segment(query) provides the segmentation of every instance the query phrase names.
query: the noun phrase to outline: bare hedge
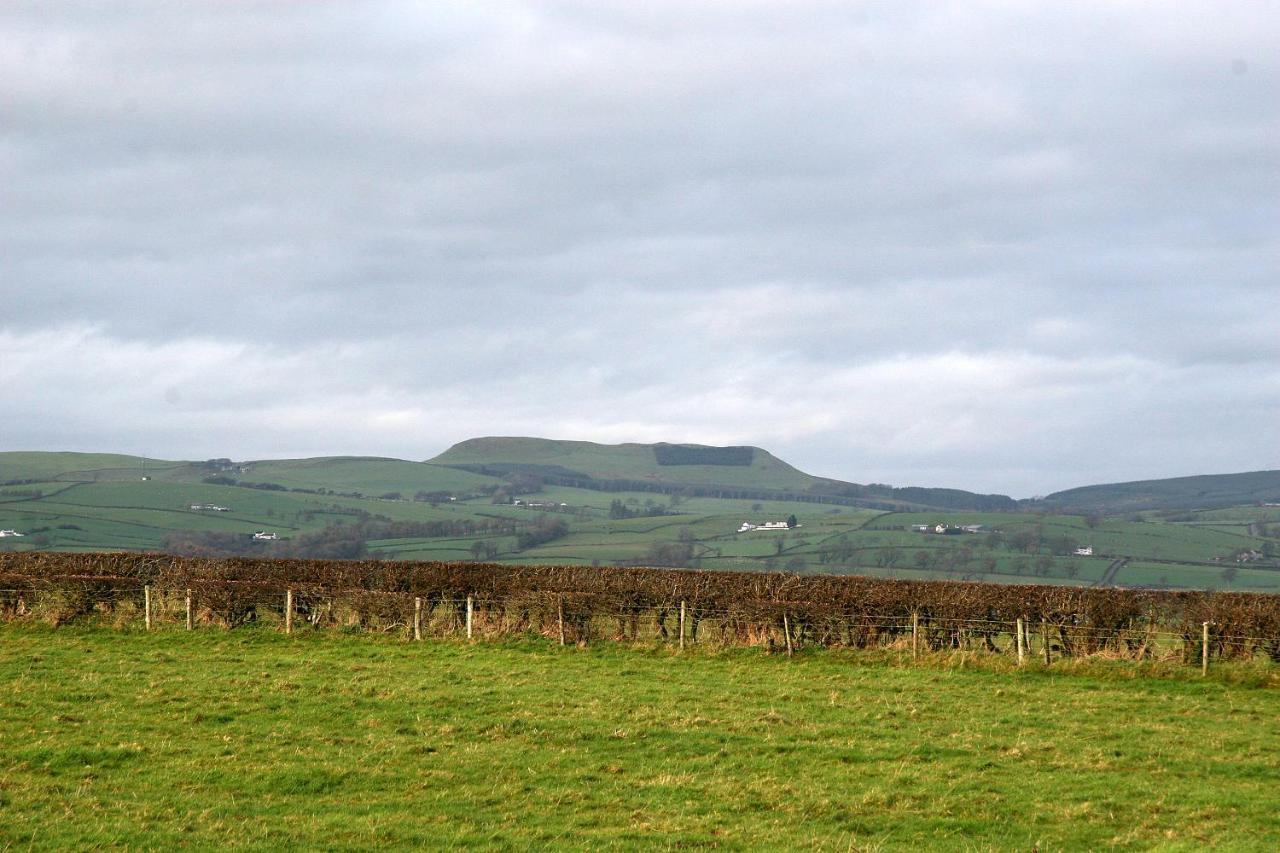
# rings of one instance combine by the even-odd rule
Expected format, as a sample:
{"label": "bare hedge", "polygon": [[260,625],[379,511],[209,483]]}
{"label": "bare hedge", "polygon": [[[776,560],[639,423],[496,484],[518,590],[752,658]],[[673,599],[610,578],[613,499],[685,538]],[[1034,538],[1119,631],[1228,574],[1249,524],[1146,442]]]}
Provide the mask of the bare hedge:
{"label": "bare hedge", "polygon": [[370,624],[394,625],[408,620],[415,596],[425,599],[433,613],[452,613],[461,619],[461,602],[470,595],[492,623],[510,630],[542,630],[562,619],[574,636],[585,636],[593,619],[617,618],[620,636],[637,636],[641,620],[667,637],[682,601],[695,637],[700,623],[713,624],[725,639],[746,641],[777,629],[785,618],[797,643],[866,647],[891,643],[909,634],[912,615],[918,619],[923,643],[935,649],[1009,646],[1010,625],[1021,618],[1061,655],[1076,656],[1110,651],[1133,657],[1143,657],[1154,634],[1180,636],[1188,658],[1198,654],[1202,622],[1213,623],[1211,653],[1220,659],[1265,655],[1280,662],[1280,596],[1244,593],[1139,590],[874,579],[856,576],[812,576],[656,569],[502,565],[473,563],[228,559],[126,553],[98,554],[25,553],[0,555],[0,587],[11,607],[16,595],[54,591],[85,613],[97,602],[136,595],[144,583],[172,593],[191,589],[204,607],[230,626],[252,618],[255,608],[293,588],[304,614],[316,615],[319,603],[341,598],[347,611]]}

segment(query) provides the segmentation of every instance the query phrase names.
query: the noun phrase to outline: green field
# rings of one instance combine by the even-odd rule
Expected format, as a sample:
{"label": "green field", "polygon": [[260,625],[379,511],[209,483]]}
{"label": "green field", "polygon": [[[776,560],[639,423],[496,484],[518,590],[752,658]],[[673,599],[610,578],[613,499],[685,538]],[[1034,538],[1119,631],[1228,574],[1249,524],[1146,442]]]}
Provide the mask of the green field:
{"label": "green field", "polygon": [[1133,665],[1098,663],[1076,675],[939,658],[914,666],[893,652],[816,652],[789,659],[752,650],[685,652],[608,644],[562,649],[540,640],[474,645],[327,632],[283,635],[269,629],[140,632],[82,625],[52,629],[26,623],[0,629],[0,848],[162,847],[339,848],[380,846],[829,848],[834,849],[1273,849],[1280,841],[1273,745],[1280,739],[1280,692],[1231,682],[1268,680],[1237,664],[1203,682],[1191,675],[1134,679]]}
{"label": "green field", "polygon": [[[781,570],[803,573],[857,573],[888,577],[1086,585],[1100,583],[1167,588],[1209,588],[1280,592],[1280,508],[1255,505],[1106,516],[1009,512],[906,511],[900,512],[798,500],[730,498],[547,486],[512,493],[508,480],[429,463],[353,456],[235,463],[230,466],[89,454],[0,453],[0,530],[13,529],[27,535],[0,539],[0,550],[164,550],[174,535],[241,537],[246,542],[256,530],[274,531],[286,545],[364,520],[384,525],[361,539],[361,554],[399,560],[462,560],[489,553],[496,562],[607,565],[623,563],[754,571]],[[557,458],[599,473],[643,479],[646,445],[608,448],[582,443],[534,442],[535,458],[549,465]],[[717,467],[762,487],[782,487],[792,475],[765,470],[777,460],[757,453],[752,466],[666,466],[684,475],[700,476]],[[551,520],[564,520],[568,529],[549,542],[520,546],[518,533]],[[793,515],[800,526],[787,532],[737,532],[741,522],[779,521]],[[982,525],[978,534],[940,536],[918,533],[915,526]],[[504,534],[466,533],[459,525],[500,521],[514,523]],[[422,535],[389,526],[405,522],[445,524]],[[473,459],[485,445],[467,442],[445,456]],[[194,503],[227,507],[227,512],[190,509]],[[616,501],[634,518],[610,517]],[[1092,546],[1093,556],[1075,556],[1074,549]],[[499,444],[509,454],[523,442]]]}

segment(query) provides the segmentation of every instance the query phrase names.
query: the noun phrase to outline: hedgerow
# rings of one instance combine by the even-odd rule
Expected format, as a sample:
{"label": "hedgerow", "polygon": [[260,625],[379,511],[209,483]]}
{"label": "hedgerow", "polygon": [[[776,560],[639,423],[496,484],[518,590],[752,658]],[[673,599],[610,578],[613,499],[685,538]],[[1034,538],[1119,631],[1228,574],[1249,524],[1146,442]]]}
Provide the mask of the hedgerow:
{"label": "hedgerow", "polygon": [[1008,648],[1011,628],[1019,619],[1062,657],[1104,652],[1139,658],[1149,653],[1155,635],[1180,639],[1188,658],[1199,653],[1202,623],[1212,623],[1211,653],[1219,659],[1264,655],[1280,662],[1280,597],[1251,593],[1166,591],[875,579],[855,576],[811,576],[638,568],[506,565],[467,563],[210,558],[128,553],[100,554],[23,553],[0,555],[0,612],[14,613],[36,596],[56,593],[69,619],[122,599],[136,600],[144,584],[175,595],[189,590],[208,616],[231,627],[253,618],[257,608],[293,590],[302,615],[315,621],[345,612],[349,622],[373,626],[406,625],[416,598],[423,600],[433,618],[461,616],[462,602],[470,597],[487,625],[501,631],[551,630],[563,623],[572,638],[586,638],[594,620],[617,619],[620,636],[637,636],[642,620],[667,637],[683,604],[691,639],[703,624],[727,642],[751,642],[774,636],[785,623],[788,640],[801,644],[866,647],[895,642],[911,635],[913,619],[926,648]]}

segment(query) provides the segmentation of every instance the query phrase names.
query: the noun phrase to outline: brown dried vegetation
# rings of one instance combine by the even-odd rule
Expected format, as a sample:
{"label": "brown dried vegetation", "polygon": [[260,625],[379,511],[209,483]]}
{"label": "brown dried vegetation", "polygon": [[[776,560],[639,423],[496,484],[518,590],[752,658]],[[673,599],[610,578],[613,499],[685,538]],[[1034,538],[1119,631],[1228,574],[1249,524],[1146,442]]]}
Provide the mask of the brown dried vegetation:
{"label": "brown dried vegetation", "polygon": [[471,595],[484,634],[536,631],[554,637],[562,620],[569,639],[583,641],[601,620],[616,620],[618,638],[639,638],[641,623],[664,639],[675,635],[681,601],[687,609],[687,636],[697,639],[700,624],[724,643],[756,643],[780,635],[785,617],[794,644],[861,647],[885,646],[909,638],[912,614],[918,615],[922,647],[934,649],[1008,648],[1011,628],[1018,618],[1051,643],[1052,654],[1071,657],[1101,654],[1138,658],[1148,656],[1155,635],[1178,635],[1188,660],[1199,655],[1202,622],[1212,623],[1211,655],[1225,659],[1264,655],[1280,662],[1280,597],[1247,593],[1189,592],[888,580],[851,576],[816,576],[568,566],[512,566],[470,563],[224,559],[160,555],[27,553],[0,555],[0,617],[31,613],[43,598],[59,622],[116,604],[138,605],[143,584],[163,592],[172,606],[190,588],[204,618],[232,627],[255,617],[263,605],[278,604],[286,589],[294,590],[300,620],[384,631],[411,624],[414,597],[423,598],[429,623],[459,625],[465,617],[465,599]]}

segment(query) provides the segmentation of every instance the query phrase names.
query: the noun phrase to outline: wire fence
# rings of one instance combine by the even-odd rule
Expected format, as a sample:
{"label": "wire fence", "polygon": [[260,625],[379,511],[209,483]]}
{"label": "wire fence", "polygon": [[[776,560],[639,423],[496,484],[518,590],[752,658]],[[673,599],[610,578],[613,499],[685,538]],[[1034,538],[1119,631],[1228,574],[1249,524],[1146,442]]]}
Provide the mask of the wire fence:
{"label": "wire fence", "polygon": [[601,640],[679,645],[756,646],[791,654],[809,648],[898,649],[916,656],[936,652],[967,651],[1042,662],[1095,656],[1134,660],[1178,660],[1207,669],[1210,661],[1262,658],[1280,662],[1280,636],[1245,633],[1208,622],[1165,625],[1154,617],[1130,618],[1121,624],[1095,624],[1080,614],[1052,618],[985,618],[947,613],[925,606],[887,612],[855,607],[815,607],[812,601],[767,600],[730,604],[683,599],[655,601],[640,596],[579,589],[531,590],[515,595],[428,593],[316,585],[284,586],[268,581],[201,580],[182,587],[148,584],[123,576],[70,575],[46,577],[0,587],[0,620],[43,620],[55,624],[89,618],[105,619],[120,627],[142,623],[149,629],[176,626],[233,628],[252,623],[270,623],[287,632],[331,629],[400,633],[410,640],[433,636],[464,636],[472,641],[533,634],[571,645]]}

